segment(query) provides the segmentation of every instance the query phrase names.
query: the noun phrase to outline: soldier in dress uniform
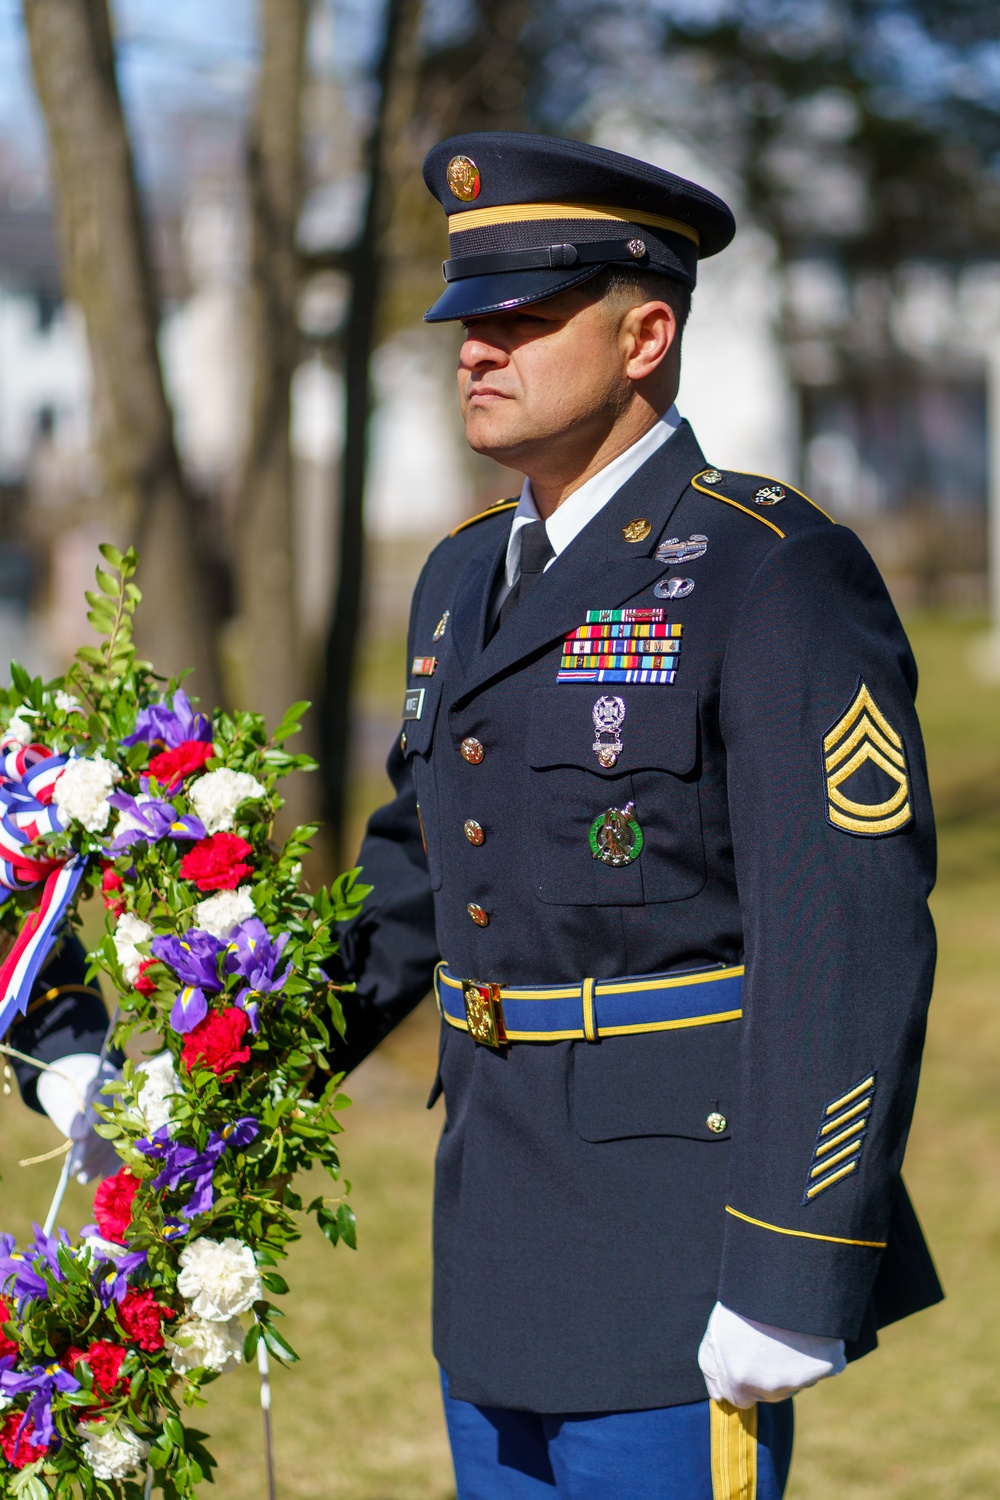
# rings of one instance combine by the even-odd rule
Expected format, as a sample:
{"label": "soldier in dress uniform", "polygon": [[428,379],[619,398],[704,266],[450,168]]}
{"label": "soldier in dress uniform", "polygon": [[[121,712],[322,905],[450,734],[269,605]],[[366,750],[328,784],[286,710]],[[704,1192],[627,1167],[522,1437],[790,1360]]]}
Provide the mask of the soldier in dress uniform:
{"label": "soldier in dress uniform", "polygon": [[387,762],[396,797],[372,817],[359,859],[375,893],[345,937],[343,963],[359,985],[349,1004],[344,1066],[352,1066],[434,986],[442,1020],[438,1081],[446,1112],[436,1178],[434,1329],[460,1500],[772,1500],[783,1492],[791,1454],[791,1395],[875,1348],[876,1328],[939,1300],[940,1287],[899,1174],[916,1088],[936,947],[927,905],[936,854],[910,648],[877,570],[859,540],[786,481],[714,468],[676,408],[681,337],[699,258],[722,251],[735,233],[731,211],[713,194],[660,168],[585,144],[518,133],[453,137],[429,152],[424,178],[448,215],[447,287],[426,318],[463,323],[458,388],[471,445],[527,475],[520,495],[459,526],[429,557],[413,596],[401,730]]}

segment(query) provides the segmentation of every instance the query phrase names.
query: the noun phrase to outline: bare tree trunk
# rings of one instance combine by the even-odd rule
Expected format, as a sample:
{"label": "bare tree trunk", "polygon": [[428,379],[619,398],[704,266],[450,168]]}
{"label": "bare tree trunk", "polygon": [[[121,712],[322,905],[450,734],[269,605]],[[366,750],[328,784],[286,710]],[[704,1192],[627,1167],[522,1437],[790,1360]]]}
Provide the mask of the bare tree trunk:
{"label": "bare tree trunk", "polygon": [[139,621],[141,647],[164,672],[193,666],[195,687],[207,700],[217,700],[211,590],[203,585],[197,507],[182,476],[157,350],[158,315],[147,239],[144,230],[131,150],[118,93],[108,0],[23,0],[35,85],[47,121],[55,180],[63,273],[67,292],[83,309],[94,378],[97,453],[116,529],[138,544],[144,558],[140,581],[145,597]]}
{"label": "bare tree trunk", "polygon": [[299,270],[295,239],[302,194],[302,113],[309,0],[260,0],[262,58],[247,155],[252,231],[250,318],[254,361],[251,436],[238,519],[236,549],[240,655],[246,664],[244,691],[251,706],[275,723],[293,700],[308,696],[299,647],[296,613],[292,455],[290,443],[290,387],[300,353],[297,320]]}
{"label": "bare tree trunk", "polygon": [[327,646],[325,692],[323,706],[323,769],[326,810],[332,841],[343,857],[353,852],[343,850],[352,696],[363,595],[364,549],[363,509],[372,399],[370,373],[383,268],[388,179],[386,161],[394,136],[408,122],[409,108],[394,109],[400,91],[408,103],[409,88],[399,59],[415,54],[420,0],[386,0],[383,36],[377,73],[378,103],[367,147],[368,191],[362,230],[346,258],[351,285],[351,300],[344,347],[345,410],[345,445],[342,459],[338,591]]}

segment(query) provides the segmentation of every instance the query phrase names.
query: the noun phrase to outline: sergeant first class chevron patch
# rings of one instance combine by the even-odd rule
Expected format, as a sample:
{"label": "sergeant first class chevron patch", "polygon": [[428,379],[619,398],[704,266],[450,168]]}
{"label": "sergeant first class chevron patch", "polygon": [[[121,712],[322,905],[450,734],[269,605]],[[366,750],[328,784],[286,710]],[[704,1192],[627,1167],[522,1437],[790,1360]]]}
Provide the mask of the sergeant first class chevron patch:
{"label": "sergeant first class chevron patch", "polygon": [[904,742],[880,710],[865,683],[861,680],[851,704],[823,738],[823,751],[827,818],[832,826],[857,836],[874,837],[896,832],[912,820]]}

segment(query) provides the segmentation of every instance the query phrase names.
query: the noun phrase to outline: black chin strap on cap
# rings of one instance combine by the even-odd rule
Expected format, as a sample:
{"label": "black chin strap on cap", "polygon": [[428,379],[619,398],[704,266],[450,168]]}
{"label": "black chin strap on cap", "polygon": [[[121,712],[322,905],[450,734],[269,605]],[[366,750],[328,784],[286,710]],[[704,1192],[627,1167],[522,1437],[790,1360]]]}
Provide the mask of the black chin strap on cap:
{"label": "black chin strap on cap", "polygon": [[[558,269],[619,263],[650,266],[651,260],[645,241],[637,237],[627,239],[606,240],[575,244],[566,243],[500,252],[466,255],[443,262],[442,269],[445,280],[449,283],[472,276],[545,268]],[[677,270],[672,268],[671,274],[678,275]]]}

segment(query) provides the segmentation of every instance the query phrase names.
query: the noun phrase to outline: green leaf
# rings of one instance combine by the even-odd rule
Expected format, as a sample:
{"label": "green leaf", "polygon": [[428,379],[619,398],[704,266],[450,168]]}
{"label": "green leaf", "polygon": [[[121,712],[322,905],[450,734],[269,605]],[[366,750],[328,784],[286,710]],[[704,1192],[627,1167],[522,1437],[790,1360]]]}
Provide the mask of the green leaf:
{"label": "green leaf", "polygon": [[243,1348],[244,1358],[248,1363],[252,1361],[256,1354],[257,1348],[261,1335],[261,1325],[255,1322],[248,1331],[245,1338]]}
{"label": "green leaf", "polygon": [[98,568],[95,573],[96,580],[101,591],[105,594],[117,599],[119,592],[119,586],[117,580],[110,574]]}
{"label": "green leaf", "polygon": [[19,662],[12,660],[10,664],[10,670],[11,680],[14,686],[23,697],[30,693],[31,679],[27,671]]}
{"label": "green leaf", "polygon": [[125,560],[120,552],[110,544],[104,543],[99,545],[99,551],[104,559],[114,567],[120,571]]}
{"label": "green leaf", "polygon": [[274,1295],[283,1295],[288,1293],[289,1289],[288,1284],[282,1276],[275,1272],[262,1274],[261,1280],[265,1288]]}
{"label": "green leaf", "polygon": [[338,1207],[336,1217],[341,1239],[352,1249],[357,1249],[356,1216],[352,1208],[347,1203],[341,1203]]}
{"label": "green leaf", "polygon": [[263,1323],[259,1325],[263,1339],[268,1350],[280,1360],[291,1363],[298,1361],[299,1357],[292,1347],[268,1324]]}

